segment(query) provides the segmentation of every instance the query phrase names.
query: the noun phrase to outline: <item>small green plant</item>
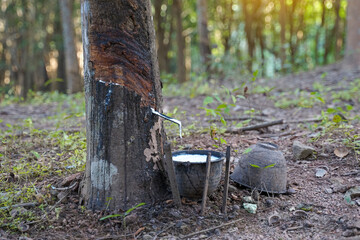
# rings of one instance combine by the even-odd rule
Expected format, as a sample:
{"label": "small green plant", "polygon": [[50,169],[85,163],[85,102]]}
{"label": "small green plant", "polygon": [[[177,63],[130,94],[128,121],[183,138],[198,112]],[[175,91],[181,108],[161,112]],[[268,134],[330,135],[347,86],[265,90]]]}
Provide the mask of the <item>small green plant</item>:
{"label": "small green plant", "polygon": [[101,221],[103,221],[110,218],[116,218],[121,217],[123,220],[123,227],[125,228],[126,226],[125,217],[131,213],[131,212],[140,207],[146,204],[144,203],[140,203],[135,206],[127,210],[125,213],[121,214],[113,214],[105,216],[99,219]]}
{"label": "small green plant", "polygon": [[[277,164],[274,163],[269,165],[268,165],[264,167],[263,168],[263,169],[271,168],[275,166]],[[262,167],[259,166],[254,164],[248,164],[252,167],[257,168],[262,168]]]}

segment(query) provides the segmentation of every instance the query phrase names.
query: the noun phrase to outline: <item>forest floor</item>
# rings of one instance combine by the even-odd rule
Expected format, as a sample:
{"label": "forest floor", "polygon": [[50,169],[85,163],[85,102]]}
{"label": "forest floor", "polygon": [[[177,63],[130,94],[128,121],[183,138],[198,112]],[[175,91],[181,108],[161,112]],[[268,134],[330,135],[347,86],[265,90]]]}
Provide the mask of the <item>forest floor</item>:
{"label": "forest floor", "polygon": [[[205,215],[200,217],[200,202],[183,198],[183,206],[178,209],[170,199],[152,206],[137,207],[127,217],[109,218],[100,222],[100,218],[114,213],[87,210],[79,204],[78,185],[81,179],[84,162],[85,137],[84,118],[79,109],[83,103],[64,101],[61,105],[43,100],[26,104],[3,104],[0,109],[0,125],[2,141],[0,148],[1,171],[0,214],[1,224],[0,239],[360,239],[360,121],[360,70],[342,69],[340,65],[335,64],[299,74],[289,75],[276,79],[257,79],[236,87],[236,79],[224,80],[222,84],[227,86],[217,98],[210,93],[193,97],[164,97],[164,112],[183,122],[184,134],[182,140],[178,136],[178,129],[170,123],[164,123],[174,150],[193,149],[206,149],[224,152],[227,145],[231,146],[231,173],[246,148],[259,142],[270,142],[276,144],[285,157],[287,165],[287,194],[275,194],[254,191],[230,180],[227,214],[221,214],[223,177],[217,190],[209,195]],[[295,159],[293,151],[293,141],[299,141],[314,149],[313,154],[303,159]],[[235,131],[241,127],[274,121],[283,120],[281,124],[250,131]],[[250,195],[257,206],[257,213],[250,213],[244,209],[243,204]],[[213,83],[208,89],[220,89],[221,85]],[[219,120],[220,116],[227,121],[226,125]],[[210,115],[213,111],[218,113],[215,118]]]}

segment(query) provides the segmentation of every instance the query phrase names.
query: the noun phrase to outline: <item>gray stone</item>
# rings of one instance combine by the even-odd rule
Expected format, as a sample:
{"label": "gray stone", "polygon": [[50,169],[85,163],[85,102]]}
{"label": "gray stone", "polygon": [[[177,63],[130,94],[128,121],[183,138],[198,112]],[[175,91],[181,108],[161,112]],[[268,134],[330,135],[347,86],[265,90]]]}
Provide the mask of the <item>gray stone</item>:
{"label": "gray stone", "polygon": [[347,191],[344,196],[344,200],[349,204],[355,205],[356,204],[357,204],[354,199],[358,196],[360,195],[360,186],[356,186],[352,188]]}
{"label": "gray stone", "polygon": [[192,144],[185,144],[184,146],[184,150],[190,150],[194,148],[194,145]]}
{"label": "gray stone", "polygon": [[138,217],[137,214],[133,213],[134,214],[128,215],[124,218],[125,223],[128,225],[130,225],[136,223],[138,221]]}
{"label": "gray stone", "polygon": [[152,240],[154,237],[148,234],[143,235],[143,238],[141,239],[146,240]]}
{"label": "gray stone", "polygon": [[272,207],[274,205],[274,201],[271,199],[266,199],[265,202],[265,206],[268,207]]}
{"label": "gray stone", "polygon": [[234,193],[238,192],[238,188],[230,184],[229,183],[228,190],[230,193],[233,193],[236,192]]}
{"label": "gray stone", "polygon": [[333,192],[334,191],[330,188],[325,188],[325,192],[329,194],[332,194]]}
{"label": "gray stone", "polygon": [[250,213],[255,214],[256,214],[257,209],[257,205],[255,204],[247,203],[243,203],[243,205],[244,209]]}
{"label": "gray stone", "polygon": [[238,205],[234,205],[233,207],[233,211],[237,211],[240,210],[240,206]]}
{"label": "gray stone", "polygon": [[245,203],[255,203],[254,199],[250,196],[245,196],[242,198]]}
{"label": "gray stone", "polygon": [[293,148],[292,146],[293,152],[293,156],[294,154],[295,159],[304,159],[310,156],[315,150],[315,149],[302,143],[298,141],[294,141],[293,144]]}
{"label": "gray stone", "polygon": [[357,232],[357,230],[355,229],[349,229],[347,230],[342,233],[342,236],[346,237],[350,237],[358,235]]}
{"label": "gray stone", "polygon": [[180,212],[176,209],[171,209],[169,212],[170,215],[176,218],[179,218],[181,216]]}
{"label": "gray stone", "polygon": [[286,193],[289,195],[295,194],[296,192],[297,191],[293,188],[288,188]]}
{"label": "gray stone", "polygon": [[64,191],[62,191],[58,193],[57,196],[58,199],[61,200],[62,204],[63,203],[67,202],[67,197],[68,193]]}
{"label": "gray stone", "polygon": [[327,173],[328,172],[324,169],[319,168],[317,169],[316,170],[316,174],[315,174],[317,178],[321,178],[325,176]]}

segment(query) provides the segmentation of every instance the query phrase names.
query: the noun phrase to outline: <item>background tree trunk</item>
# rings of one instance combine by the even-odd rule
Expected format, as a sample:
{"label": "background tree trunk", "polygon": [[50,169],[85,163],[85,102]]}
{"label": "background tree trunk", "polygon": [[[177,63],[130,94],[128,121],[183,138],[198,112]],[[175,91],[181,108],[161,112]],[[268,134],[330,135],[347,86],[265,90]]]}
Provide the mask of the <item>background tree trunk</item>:
{"label": "background tree trunk", "polygon": [[280,35],[280,40],[281,44],[280,51],[281,67],[283,72],[285,71],[284,67],[286,60],[286,5],[285,0],[280,0],[280,24],[281,28]]}
{"label": "background tree trunk", "polygon": [[359,67],[360,65],[360,16],[359,12],[360,6],[360,1],[358,0],[348,0],[347,15],[347,35],[346,44],[345,61],[345,65],[350,66],[354,66]]}
{"label": "background tree trunk", "polygon": [[159,110],[162,99],[155,45],[155,34],[152,21],[150,1],[132,0],[117,1],[93,0],[84,0],[81,5],[82,17],[82,32],[84,48],[84,67],[87,122],[87,162],[82,195],[87,207],[94,209],[127,209],[141,202],[152,203],[163,199],[167,192],[167,187],[162,168],[164,133],[160,119],[152,114],[150,107]]}
{"label": "background tree trunk", "polygon": [[185,55],[185,39],[183,35],[182,16],[181,18],[182,10],[182,1],[180,0],[174,0],[173,3],[173,8],[176,25],[176,29],[177,49],[177,77],[179,82],[182,83],[186,81],[187,80],[186,76]]}
{"label": "background tree trunk", "polygon": [[197,23],[199,36],[199,47],[200,51],[201,61],[206,67],[207,70],[208,68],[211,55],[210,44],[208,33],[208,29],[207,10],[207,0],[197,0],[197,9],[198,19]]}
{"label": "background tree trunk", "polygon": [[73,0],[59,0],[61,14],[63,33],[64,44],[65,56],[65,65],[66,75],[67,89],[68,93],[73,93],[78,92],[83,90],[82,83],[77,56],[77,51],[75,45],[75,36],[74,25],[72,15],[72,6]]}

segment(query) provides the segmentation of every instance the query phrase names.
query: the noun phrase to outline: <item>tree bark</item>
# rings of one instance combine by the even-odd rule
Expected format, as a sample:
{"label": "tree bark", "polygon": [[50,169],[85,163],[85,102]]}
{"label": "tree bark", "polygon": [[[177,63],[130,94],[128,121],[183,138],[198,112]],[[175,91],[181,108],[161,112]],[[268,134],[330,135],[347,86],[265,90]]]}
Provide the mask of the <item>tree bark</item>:
{"label": "tree bark", "polygon": [[177,50],[177,77],[179,82],[181,83],[186,82],[187,78],[186,77],[185,54],[185,39],[183,35],[182,16],[181,18],[182,10],[182,1],[180,0],[174,0],[173,3],[173,9],[175,18],[176,26],[176,30]]}
{"label": "tree bark", "polygon": [[358,12],[360,8],[360,1],[356,0],[348,0],[347,15],[347,37],[346,41],[345,62],[345,66],[354,67],[355,67],[359,68],[360,62],[360,15]]}
{"label": "tree bark", "polygon": [[200,51],[201,61],[206,67],[207,70],[208,68],[211,55],[210,44],[208,33],[207,6],[207,0],[197,0],[197,6],[198,22],[197,22],[199,37],[199,47]]}
{"label": "tree bark", "polygon": [[68,93],[74,93],[79,92],[83,90],[77,55],[77,52],[75,44],[75,33],[73,20],[72,15],[72,6],[73,0],[59,0],[61,14],[63,33],[64,44],[65,54],[65,67],[66,73],[67,89]]}
{"label": "tree bark", "polygon": [[142,202],[151,203],[164,199],[167,193],[167,186],[162,169],[163,147],[165,136],[160,119],[151,113],[151,107],[159,111],[161,107],[161,91],[155,44],[155,34],[152,22],[150,0],[126,0],[122,1],[108,0],[83,0],[81,4],[82,24],[82,33],[84,49],[84,68],[87,123],[87,160],[84,184],[82,188],[82,196],[86,206],[92,209],[126,209]]}

